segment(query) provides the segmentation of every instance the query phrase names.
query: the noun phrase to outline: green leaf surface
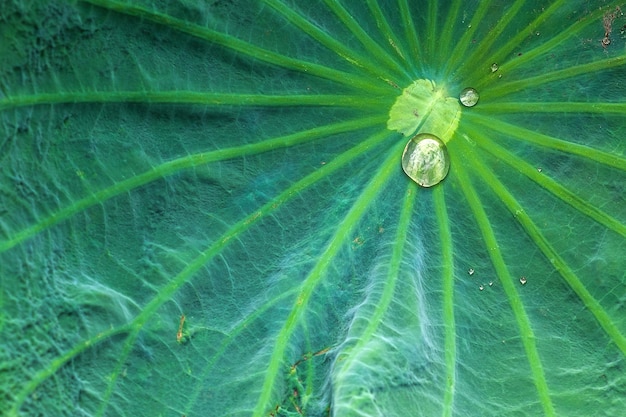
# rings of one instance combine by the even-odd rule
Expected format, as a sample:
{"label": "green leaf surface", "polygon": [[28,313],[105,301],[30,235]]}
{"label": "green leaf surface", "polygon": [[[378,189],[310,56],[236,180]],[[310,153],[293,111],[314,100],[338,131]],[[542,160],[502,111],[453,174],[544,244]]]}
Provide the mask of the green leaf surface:
{"label": "green leaf surface", "polygon": [[[0,392],[3,416],[444,416],[622,416],[626,407],[626,23],[622,3],[611,1],[437,1],[399,0],[22,1],[12,0],[0,7]],[[401,159],[406,143],[416,133],[442,134],[451,164],[447,178],[431,188],[421,188],[402,172]],[[481,98],[473,108],[456,101],[465,87],[475,87]]]}

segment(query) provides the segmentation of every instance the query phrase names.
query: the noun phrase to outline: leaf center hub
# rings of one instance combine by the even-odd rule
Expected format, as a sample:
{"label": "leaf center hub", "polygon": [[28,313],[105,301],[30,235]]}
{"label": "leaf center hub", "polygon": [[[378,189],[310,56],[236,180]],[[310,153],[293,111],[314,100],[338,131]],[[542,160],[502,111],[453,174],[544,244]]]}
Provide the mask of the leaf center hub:
{"label": "leaf center hub", "polygon": [[397,131],[406,136],[411,136],[419,132],[429,133],[438,136],[445,144],[451,139],[457,128],[460,119],[461,109],[458,99],[448,95],[444,88],[439,88],[434,81],[420,78],[404,89],[402,93],[391,107],[387,124],[387,129]]}

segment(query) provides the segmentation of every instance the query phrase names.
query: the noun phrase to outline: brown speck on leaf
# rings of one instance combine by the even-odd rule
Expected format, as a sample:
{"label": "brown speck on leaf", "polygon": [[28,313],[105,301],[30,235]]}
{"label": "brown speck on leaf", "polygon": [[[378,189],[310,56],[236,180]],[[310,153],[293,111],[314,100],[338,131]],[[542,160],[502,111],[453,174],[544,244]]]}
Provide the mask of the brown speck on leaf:
{"label": "brown speck on leaf", "polygon": [[610,35],[612,31],[612,25],[617,17],[623,16],[623,14],[620,7],[617,5],[614,11],[605,13],[603,17],[604,36],[601,42],[602,47],[606,49],[611,43]]}

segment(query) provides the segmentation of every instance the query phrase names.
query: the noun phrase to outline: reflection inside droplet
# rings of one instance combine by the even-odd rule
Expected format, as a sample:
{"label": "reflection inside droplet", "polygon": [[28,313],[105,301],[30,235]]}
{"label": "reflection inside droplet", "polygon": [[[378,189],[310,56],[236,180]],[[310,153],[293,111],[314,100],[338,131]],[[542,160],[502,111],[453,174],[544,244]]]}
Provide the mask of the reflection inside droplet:
{"label": "reflection inside droplet", "polygon": [[468,88],[463,89],[460,94],[460,100],[463,105],[467,107],[470,107],[475,106],[479,99],[479,96],[478,91],[471,87],[466,87]]}
{"label": "reflection inside droplet", "polygon": [[435,185],[442,181],[446,176],[449,170],[450,163],[449,158],[445,144],[436,136],[428,133],[420,133],[408,141],[402,156],[402,167],[406,174],[419,185],[425,187],[430,187]]}

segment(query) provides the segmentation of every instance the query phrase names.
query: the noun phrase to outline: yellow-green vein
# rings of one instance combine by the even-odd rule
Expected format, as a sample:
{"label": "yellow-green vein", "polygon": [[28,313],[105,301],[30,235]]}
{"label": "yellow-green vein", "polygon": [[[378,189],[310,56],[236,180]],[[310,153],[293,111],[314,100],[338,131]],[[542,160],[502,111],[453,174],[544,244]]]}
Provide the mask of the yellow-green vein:
{"label": "yellow-green vein", "polygon": [[[416,197],[417,187],[415,183],[409,182],[401,208],[400,216],[396,232],[391,257],[388,262],[388,267],[387,274],[380,299],[375,302],[375,309],[368,321],[368,325],[358,337],[358,341],[350,350],[354,352],[358,352],[369,342],[379,326],[392,301],[404,253],[405,243],[409,234],[409,230],[411,219],[414,214],[413,209]],[[352,354],[346,348],[345,355],[346,359],[341,362],[341,368],[347,370],[351,368],[352,364],[356,358],[356,355]]]}
{"label": "yellow-green vein", "polygon": [[373,176],[371,180],[360,195],[344,218],[338,225],[337,230],[326,246],[309,274],[302,283],[299,294],[283,326],[275,338],[274,349],[270,358],[264,382],[252,417],[261,417],[267,414],[271,398],[279,371],[284,360],[284,354],[290,339],[302,316],[315,289],[324,276],[341,247],[345,245],[350,234],[364,215],[367,209],[387,183],[392,174],[398,170],[398,157],[404,144],[400,143],[391,148],[387,159],[382,162],[381,167]]}
{"label": "yellow-green vein", "polygon": [[435,186],[433,192],[436,216],[439,226],[439,236],[441,243],[441,262],[443,266],[442,272],[443,288],[443,318],[445,331],[444,342],[444,350],[446,371],[445,390],[443,404],[443,417],[452,417],[455,392],[456,378],[456,332],[454,312],[454,274],[453,245],[448,215],[445,202],[444,187],[440,186]]}
{"label": "yellow-green vein", "polygon": [[376,117],[372,116],[311,129],[280,137],[240,146],[185,156],[159,165],[143,173],[93,193],[53,213],[44,219],[33,225],[16,233],[0,243],[0,254],[27,239],[81,211],[150,182],[173,174],[182,170],[221,160],[261,153],[280,148],[287,147],[323,138],[328,138],[333,135],[374,126],[386,123],[386,117]]}
{"label": "yellow-green vein", "polygon": [[[463,34],[450,55],[445,64],[444,75],[445,79],[449,79],[452,76],[451,73],[459,73],[455,75],[455,79],[462,76],[466,78],[462,80],[465,86],[470,86],[467,83],[468,80],[462,69],[466,67],[464,62],[461,62],[467,55],[470,43],[474,37],[475,32],[480,26],[480,24],[483,20],[486,13],[491,5],[486,0],[478,3],[478,8],[474,13],[470,22],[468,25],[467,30],[463,30]],[[466,24],[463,20],[462,24]]]}
{"label": "yellow-green vein", "polygon": [[418,72],[423,72],[423,63],[422,59],[423,55],[420,45],[414,21],[411,15],[411,12],[408,5],[407,0],[398,0],[398,5],[400,13],[401,21],[404,27],[404,35],[406,39],[409,50],[408,56],[406,58],[409,63],[410,61],[413,72],[413,76],[417,75]]}
{"label": "yellow-green vein", "polygon": [[[496,62],[491,55],[487,61],[484,56],[489,53],[492,46],[500,37],[502,33],[518,14],[521,8],[526,2],[525,0],[517,0],[514,4],[510,6],[502,17],[498,21],[497,25],[487,33],[489,35],[480,40],[480,47],[475,48],[473,53],[463,62],[463,67],[475,71],[476,77],[480,77],[489,73],[489,68],[492,62]],[[467,84],[477,88],[480,84],[473,75],[463,75],[462,77]]]}
{"label": "yellow-green vein", "polygon": [[175,29],[179,31],[238,52],[252,59],[265,62],[333,81],[360,90],[376,93],[383,93],[387,90],[386,86],[373,83],[371,79],[340,71],[317,64],[286,56],[254,45],[224,33],[219,32],[160,13],[137,6],[110,0],[81,0],[91,4],[131,16],[135,16]]}
{"label": "yellow-green vein", "polygon": [[[244,319],[239,322],[230,332],[227,337],[223,339],[213,355],[209,358],[202,372],[197,380],[205,381],[210,372],[213,371],[213,367],[221,356],[225,353],[227,349],[236,339],[238,335],[251,326],[253,322],[261,318],[263,313],[267,311],[272,307],[282,302],[286,302],[287,299],[297,292],[298,288],[296,287],[283,292],[269,300],[259,307],[255,309]],[[204,387],[202,384],[194,384],[191,392],[187,394],[187,400],[184,414],[188,415],[197,401]]]}
{"label": "yellow-green vein", "polygon": [[377,0],[367,0],[367,3],[381,33],[386,40],[402,61],[406,61],[407,52],[406,51],[403,44],[394,32],[384,15],[379,5]]}
{"label": "yellow-green vein", "polygon": [[506,136],[537,145],[545,148],[552,149],[579,156],[609,166],[616,168],[622,171],[626,171],[626,159],[618,155],[602,151],[583,145],[558,139],[507,123],[500,121],[495,118],[477,113],[468,113],[463,114],[464,119],[481,124],[486,128],[502,133]]}
{"label": "yellow-green vein", "polygon": [[[307,188],[326,177],[372,147],[378,144],[391,134],[385,130],[380,133],[371,136],[366,140],[341,154],[325,165],[298,181],[292,185],[276,197],[238,222],[193,260],[166,285],[157,294],[130,323],[104,333],[106,337],[93,338],[98,342],[124,331],[129,333],[115,369],[110,376],[105,397],[111,394],[118,376],[121,371],[121,365],[129,354],[134,340],[147,321],[157,310],[160,306],[171,299],[172,295],[198,271],[219,253],[232,241],[260,220],[275,212],[285,203]],[[93,345],[83,342],[70,351],[73,355],[65,354],[54,360],[32,378],[31,382],[15,397],[20,400],[15,402],[11,411],[11,416],[16,415],[26,398],[40,384],[68,361]],[[108,405],[103,402],[103,407]],[[106,411],[102,407],[101,412]]]}
{"label": "yellow-green vein", "polygon": [[29,377],[31,378],[23,385],[18,392],[14,394],[12,407],[7,412],[7,417],[18,417],[20,408],[30,394],[44,381],[56,373],[56,371],[72,359],[88,349],[113,336],[125,333],[132,331],[132,325],[129,324],[106,330],[79,343],[69,350],[53,360],[45,366],[42,370]]}
{"label": "yellow-green vein", "polygon": [[584,200],[580,197],[544,174],[537,171],[537,169],[489,139],[483,134],[466,124],[463,130],[468,133],[470,138],[478,143],[482,149],[486,150],[500,160],[505,162],[516,171],[520,172],[545,189],[565,203],[602,225],[626,238],[626,226],[594,205]]}
{"label": "yellow-green vein", "polygon": [[[463,165],[463,161],[456,154],[451,152],[452,160],[450,165],[455,166],[456,175],[471,210],[476,220],[492,263],[496,271],[502,286],[506,294],[517,322],[521,338],[531,371],[539,399],[546,416],[555,417],[556,415],[551,399],[540,357],[538,353],[533,329],[520,297],[516,289],[500,250],[488,217]],[[464,144],[459,140],[457,147],[473,167],[480,165],[470,147]]]}
{"label": "yellow-green vein", "polygon": [[499,102],[495,103],[481,103],[480,108],[476,108],[478,112],[491,114],[504,113],[517,113],[521,114],[534,113],[558,113],[595,114],[618,114],[626,117],[626,103],[620,102]]}
{"label": "yellow-green vein", "polygon": [[389,94],[376,97],[365,95],[345,95],[335,94],[309,95],[303,94],[281,95],[247,94],[237,94],[178,90],[176,91],[119,91],[67,92],[45,93],[4,98],[0,99],[0,111],[26,106],[68,103],[133,103],[156,104],[176,104],[214,106],[295,106],[336,107],[350,107],[368,109],[380,108],[381,101],[393,99],[395,92],[391,92],[391,99]]}
{"label": "yellow-green vein", "polygon": [[[437,43],[437,36],[442,32],[448,29],[440,27],[438,20],[438,10],[440,2],[436,0],[428,0],[428,6],[427,19],[425,25],[425,37],[423,43],[426,44],[426,58],[430,61],[432,69],[441,69],[441,62],[438,61],[438,58],[443,58],[438,56],[437,51],[438,50]],[[448,57],[443,57],[445,61]]]}
{"label": "yellow-green vein", "polygon": [[[442,33],[438,41],[439,45],[439,59],[445,63],[451,58],[451,48],[453,44],[452,36],[458,27],[458,17],[462,2],[461,0],[454,0],[450,6],[444,23]],[[444,64],[444,74],[447,74],[447,64]]]}
{"label": "yellow-green vein", "polygon": [[406,73],[405,69],[384,49],[368,35],[360,25],[353,17],[340,3],[335,0],[324,0],[327,6],[339,19],[345,26],[366,48],[370,53],[372,57],[378,60],[382,60],[388,67],[395,68],[398,72],[403,74],[407,79],[411,79],[410,75]]}
{"label": "yellow-green vein", "polygon": [[[597,23],[596,19],[605,13],[605,9],[599,8],[592,12],[583,19],[576,20],[573,24],[558,33],[539,45],[529,50],[524,51],[523,55],[515,57],[515,59],[505,63],[507,72],[511,73],[511,70],[525,64],[531,63],[536,58],[552,50],[558,46],[562,47],[567,40],[572,39],[578,40],[581,31],[591,23]],[[518,48],[521,42],[528,37],[528,33],[535,33],[541,35],[536,30],[541,22],[536,21],[528,26],[527,31],[521,31],[510,41],[499,50],[494,58],[497,63],[503,60],[513,49]],[[540,15],[538,19],[544,20],[548,17],[547,13],[555,12],[557,4],[555,3],[545,12]]]}
{"label": "yellow-green vein", "polygon": [[[279,0],[262,0],[267,4],[283,16],[286,20],[318,42],[337,54],[339,56],[358,68],[361,68],[371,75],[384,81],[389,86],[389,82],[397,78],[408,78],[399,65],[396,63],[383,60],[382,63],[386,66],[386,70],[379,64],[349,48],[343,43],[339,41],[312,23]],[[388,72],[392,71],[393,75]]]}
{"label": "yellow-green vein", "polygon": [[[535,20],[528,24],[525,28],[518,31],[517,35],[509,40],[491,55],[492,61],[498,62],[508,56],[513,49],[517,47],[531,34],[535,32],[537,27],[547,20],[550,16],[560,9],[561,9],[566,0],[557,0],[546,10],[538,16]],[[470,66],[467,68],[475,70],[466,76],[470,82],[475,82],[477,87],[484,84],[478,80],[483,78],[479,68]]]}
{"label": "yellow-green vein", "polygon": [[[499,198],[537,246],[546,258],[554,267],[578,296],[585,306],[593,315],[597,321],[624,355],[626,356],[626,337],[622,335],[619,329],[597,300],[590,294],[581,281],[543,235],[524,209],[495,176],[485,165],[473,158],[469,158],[473,164],[474,168]],[[474,152],[470,150],[468,146],[463,146],[471,155],[475,156]]]}
{"label": "yellow-green vein", "polygon": [[589,74],[626,64],[626,54],[615,57],[607,58],[600,60],[583,64],[570,66],[566,68],[545,73],[541,75],[521,79],[513,81],[495,84],[481,92],[481,100],[485,102],[503,96],[507,96],[523,89],[535,88],[547,83],[567,79],[583,74]]}

